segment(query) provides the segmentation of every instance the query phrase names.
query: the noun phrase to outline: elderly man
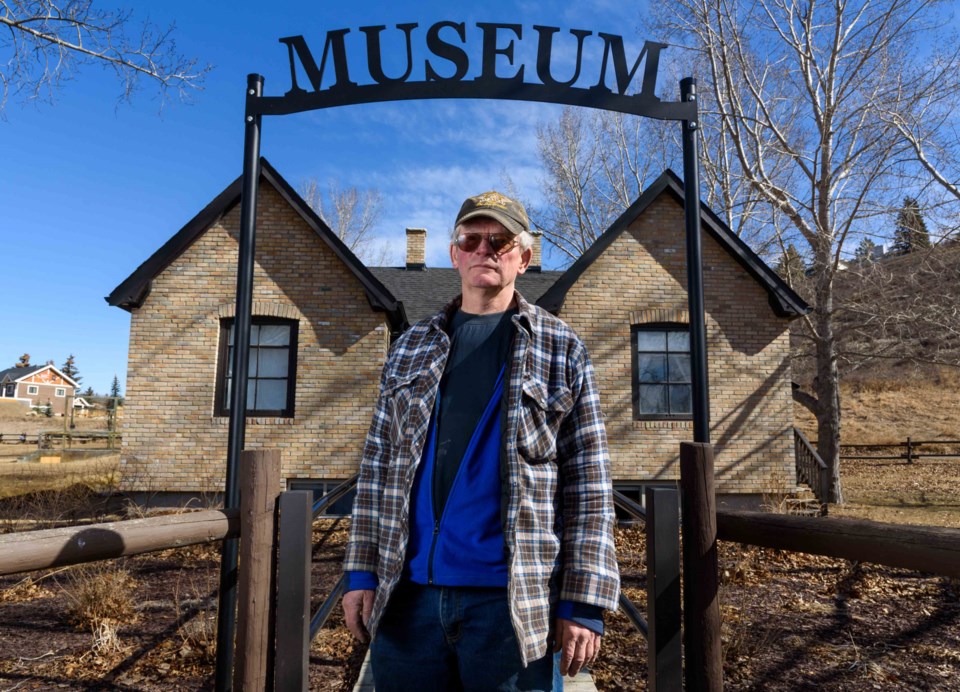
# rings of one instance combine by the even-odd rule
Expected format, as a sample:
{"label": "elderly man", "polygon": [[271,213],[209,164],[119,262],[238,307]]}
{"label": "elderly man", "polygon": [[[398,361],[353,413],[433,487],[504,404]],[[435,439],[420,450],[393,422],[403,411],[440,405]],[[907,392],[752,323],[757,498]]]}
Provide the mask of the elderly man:
{"label": "elderly man", "polygon": [[551,690],[594,660],[599,651],[604,611],[616,608],[620,586],[612,539],[613,514],[606,439],[592,367],[582,340],[562,321],[523,299],[514,285],[531,260],[530,220],[521,204],[495,191],[466,199],[459,212],[450,249],[452,263],[461,276],[462,293],[437,314],[412,326],[394,343],[382,373],[379,396],[364,449],[345,565],[348,586],[342,602],[348,627],[362,641],[372,636],[371,655],[377,692],[392,690]]}

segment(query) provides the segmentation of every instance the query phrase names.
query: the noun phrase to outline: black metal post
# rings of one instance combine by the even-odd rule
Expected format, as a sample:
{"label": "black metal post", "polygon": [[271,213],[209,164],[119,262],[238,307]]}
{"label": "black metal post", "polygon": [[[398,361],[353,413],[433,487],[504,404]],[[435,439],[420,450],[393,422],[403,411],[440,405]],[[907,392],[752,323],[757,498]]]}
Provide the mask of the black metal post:
{"label": "black metal post", "polygon": [[645,493],[647,509],[646,524],[648,638],[648,690],[682,690],[681,626],[680,533],[679,493],[675,488],[655,488],[647,487]]}
{"label": "black metal post", "polygon": [[[698,164],[698,142],[697,138],[699,126],[697,109],[692,119],[682,121],[686,243],[691,352],[694,438],[695,442],[709,443],[709,394],[705,326],[700,219],[699,175]],[[681,101],[696,104],[696,79],[686,78],[680,81]]]}
{"label": "black metal post", "polygon": [[[236,302],[228,442],[224,503],[226,509],[239,508],[239,471],[240,455],[244,447],[254,264],[256,203],[259,178],[261,116],[250,108],[251,100],[263,96],[263,76],[252,74],[247,79],[245,127]],[[232,690],[234,636],[236,627],[237,575],[239,540],[234,538],[224,540],[222,545],[217,640],[217,649],[215,687],[218,692]]]}
{"label": "black metal post", "polygon": [[308,685],[310,633],[310,588],[312,529],[312,494],[308,491],[286,491],[280,495],[280,520],[278,558],[278,572],[283,578],[283,583],[278,588],[276,596],[276,648],[274,689],[280,692],[300,690],[305,691]]}

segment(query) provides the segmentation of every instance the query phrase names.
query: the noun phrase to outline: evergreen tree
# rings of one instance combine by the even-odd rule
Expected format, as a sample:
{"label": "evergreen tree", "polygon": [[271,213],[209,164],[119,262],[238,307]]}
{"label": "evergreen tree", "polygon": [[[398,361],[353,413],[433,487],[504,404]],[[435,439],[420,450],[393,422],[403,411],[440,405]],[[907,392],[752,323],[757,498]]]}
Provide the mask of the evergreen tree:
{"label": "evergreen tree", "polygon": [[[114,375],[109,392],[109,398],[107,402],[107,410],[115,412],[118,408],[118,407],[123,405],[124,401],[120,393],[120,386],[118,377]],[[115,422],[112,413],[107,427],[112,431],[114,428]]]}
{"label": "evergreen tree", "polygon": [[92,387],[93,386],[88,386],[84,391],[81,396],[88,397],[94,397],[95,393]]}
{"label": "evergreen tree", "polygon": [[904,199],[903,205],[898,213],[894,235],[894,239],[892,253],[900,255],[906,254],[925,248],[929,248],[931,244],[928,231],[917,200],[909,196]]}
{"label": "evergreen tree", "polygon": [[75,358],[73,354],[70,354],[63,365],[60,368],[62,373],[73,380],[79,385],[83,378],[78,374],[78,370],[75,363]]}
{"label": "evergreen tree", "polygon": [[24,353],[19,359],[15,365],[15,367],[20,368],[30,367],[30,354]]}
{"label": "evergreen tree", "polygon": [[807,267],[803,258],[800,254],[793,242],[789,243],[780,259],[775,267],[775,271],[789,284],[793,285],[805,275]]}
{"label": "evergreen tree", "polygon": [[862,239],[854,254],[854,261],[859,264],[865,264],[873,261],[873,256],[875,251],[878,247],[870,238],[865,236]]}

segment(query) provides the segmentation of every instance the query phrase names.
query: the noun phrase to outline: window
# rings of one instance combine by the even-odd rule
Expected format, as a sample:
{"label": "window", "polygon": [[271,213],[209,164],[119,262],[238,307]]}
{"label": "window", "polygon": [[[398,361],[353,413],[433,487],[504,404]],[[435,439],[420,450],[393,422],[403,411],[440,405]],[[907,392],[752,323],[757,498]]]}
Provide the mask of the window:
{"label": "window", "polygon": [[27,390],[27,394],[30,395],[38,395],[39,391],[39,387],[36,385],[28,385]]}
{"label": "window", "polygon": [[692,417],[692,388],[689,331],[686,325],[642,325],[633,327],[633,399],[635,419],[688,419]]}
{"label": "window", "polygon": [[65,388],[56,388],[55,391],[55,396],[58,397],[65,397],[66,393]]}
{"label": "window", "polygon": [[[294,417],[295,375],[298,325],[297,321],[276,318],[254,317],[251,325],[247,395],[247,416]],[[219,370],[217,392],[217,415],[225,416],[229,415],[233,377],[234,331],[233,318],[221,322]]]}

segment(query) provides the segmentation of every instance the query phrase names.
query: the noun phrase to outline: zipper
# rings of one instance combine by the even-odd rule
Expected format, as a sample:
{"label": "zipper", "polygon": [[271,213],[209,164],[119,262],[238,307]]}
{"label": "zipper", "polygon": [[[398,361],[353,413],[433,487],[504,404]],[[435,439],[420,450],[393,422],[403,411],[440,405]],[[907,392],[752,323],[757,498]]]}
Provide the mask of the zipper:
{"label": "zipper", "polygon": [[432,585],[434,580],[434,556],[439,534],[440,520],[435,518],[431,547],[428,556],[428,584]]}
{"label": "zipper", "polygon": [[[438,541],[441,521],[445,515],[449,504],[449,497],[440,516],[437,516],[437,510],[435,493],[437,468],[436,463],[436,458],[434,458],[434,466],[431,481],[431,508],[434,519],[433,533],[427,562],[428,574],[428,584],[432,585],[434,581],[434,571],[435,551]],[[461,462],[451,486],[451,496],[462,474],[466,473],[465,468],[466,464]],[[494,388],[500,385],[506,370],[506,365],[501,368]],[[477,432],[475,428],[468,445],[467,450],[471,449]],[[439,414],[440,397],[439,391],[435,401],[436,413]],[[434,426],[434,450],[436,450],[436,444],[437,426]]]}

